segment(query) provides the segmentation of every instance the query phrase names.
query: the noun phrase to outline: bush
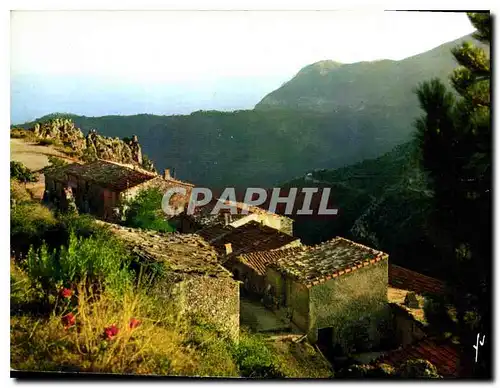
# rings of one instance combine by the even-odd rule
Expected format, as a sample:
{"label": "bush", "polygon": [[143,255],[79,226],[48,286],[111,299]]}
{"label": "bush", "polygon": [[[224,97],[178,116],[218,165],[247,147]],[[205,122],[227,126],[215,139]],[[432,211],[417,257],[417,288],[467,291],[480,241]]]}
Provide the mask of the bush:
{"label": "bush", "polygon": [[11,178],[10,182],[10,186],[11,200],[13,200],[14,201],[16,205],[24,202],[28,202],[31,201],[31,196],[23,184],[21,184],[18,180],[14,179]]}
{"label": "bush", "polygon": [[391,366],[387,364],[382,363],[377,365],[361,364],[354,364],[342,369],[337,373],[336,377],[341,378],[371,378],[375,379],[384,378],[391,378],[396,376],[395,369]]}
{"label": "bush", "polygon": [[445,298],[438,296],[426,295],[423,309],[424,313],[424,317],[430,328],[439,333],[448,332],[453,332],[455,329],[455,325],[448,312],[449,309],[448,304]]}
{"label": "bush", "polygon": [[244,377],[263,378],[280,378],[285,377],[276,364],[272,352],[264,342],[258,335],[252,335],[246,334],[241,336],[238,344],[233,347],[233,356],[240,370],[240,374]]}
{"label": "bush", "polygon": [[420,359],[416,359],[414,360],[408,360],[399,366],[396,373],[398,377],[407,378],[442,378],[438,373],[436,368],[433,364],[426,360]]}
{"label": "bush", "polygon": [[57,245],[67,244],[71,233],[73,233],[78,237],[82,237],[86,238],[94,236],[99,236],[103,238],[113,238],[113,234],[106,225],[98,224],[93,216],[88,214],[81,214],[63,213],[58,216],[58,233],[59,241]]}
{"label": "bush", "polygon": [[34,136],[33,132],[31,131],[20,128],[12,128],[10,132],[10,138],[14,138],[16,139],[23,138],[32,139]]}
{"label": "bush", "polygon": [[62,167],[67,165],[69,163],[65,161],[65,160],[55,156],[51,155],[49,155],[48,158],[49,163],[51,167]]}
{"label": "bush", "polygon": [[197,374],[201,376],[210,376],[219,377],[226,376],[239,377],[238,367],[233,359],[231,352],[231,342],[212,325],[199,317],[190,316],[189,319],[189,325],[186,325],[184,334],[185,338],[183,345],[196,351],[200,356],[197,362]]}
{"label": "bush", "polygon": [[54,230],[57,225],[57,221],[52,212],[47,207],[35,202],[22,202],[11,209],[11,245],[15,248],[20,250],[26,252],[30,245],[39,245],[41,241],[47,236],[49,232]]}
{"label": "bush", "polygon": [[34,287],[38,287],[48,294],[56,294],[61,287],[72,287],[76,284],[83,282],[90,288],[99,287],[109,291],[121,294],[131,285],[132,277],[128,269],[130,260],[124,247],[116,240],[102,237],[78,238],[71,232],[68,246],[62,246],[59,251],[54,250],[50,252],[44,243],[38,250],[30,249],[25,265],[27,273],[31,280]]}
{"label": "bush", "polygon": [[159,188],[149,188],[139,192],[136,197],[127,203],[127,209],[125,215],[125,225],[136,228],[148,229],[163,232],[173,232],[174,228],[164,219],[164,215],[161,206],[163,194]]}
{"label": "bush", "polygon": [[24,183],[29,182],[35,182],[37,179],[34,173],[23,164],[19,162],[15,161],[11,161],[10,164],[10,177]]}

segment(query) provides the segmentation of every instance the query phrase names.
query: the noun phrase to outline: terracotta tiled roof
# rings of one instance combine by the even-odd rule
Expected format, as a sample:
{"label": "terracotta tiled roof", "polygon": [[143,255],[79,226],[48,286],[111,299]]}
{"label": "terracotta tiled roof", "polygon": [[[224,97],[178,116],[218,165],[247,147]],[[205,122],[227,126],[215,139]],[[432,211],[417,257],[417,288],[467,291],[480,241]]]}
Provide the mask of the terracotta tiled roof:
{"label": "terracotta tiled roof", "polygon": [[437,294],[443,294],[445,290],[445,285],[442,281],[419,273],[396,265],[390,264],[389,267],[389,284],[396,288],[410,290],[420,294],[424,293]]}
{"label": "terracotta tiled roof", "polygon": [[249,205],[243,202],[225,201],[226,204],[232,204],[240,211],[244,209],[247,209],[249,214],[251,213],[264,214],[271,215],[277,217],[286,218],[290,218],[283,215],[275,213],[260,207],[252,205]]}
{"label": "terracotta tiled roof", "polygon": [[425,338],[417,343],[397,350],[391,351],[374,362],[377,363],[385,363],[395,367],[410,359],[423,359],[432,363],[437,369],[440,375],[451,378],[459,376],[459,351],[452,343],[438,343],[428,338]]}
{"label": "terracotta tiled roof", "polygon": [[293,277],[302,283],[309,287],[322,283],[331,279],[377,262],[387,259],[388,255],[384,253],[340,237],[313,247],[309,247],[303,251],[296,254],[279,260],[275,263],[269,265]]}
{"label": "terracotta tiled roof", "polygon": [[220,238],[224,235],[230,233],[234,228],[230,226],[226,226],[218,224],[214,224],[216,225],[209,226],[197,231],[196,234],[204,238],[206,241],[211,242]]}
{"label": "terracotta tiled roof", "polygon": [[[270,250],[281,248],[293,243],[300,243],[300,239],[281,232],[273,228],[266,226],[254,221],[251,221],[237,228],[232,228],[229,233],[221,233],[219,237],[213,238],[209,241],[221,255],[225,254],[225,244],[230,243],[232,247],[233,255],[241,254],[250,252]],[[204,230],[198,232],[199,235],[204,235]]]}
{"label": "terracotta tiled roof", "polygon": [[54,168],[49,168],[44,171],[44,174],[57,180],[67,180],[70,175],[92,182],[102,187],[108,188],[117,191],[122,191],[138,185],[156,177],[156,174],[137,169],[111,162],[102,160],[98,160],[87,164],[80,164],[76,163],[65,166]]}
{"label": "terracotta tiled roof", "polygon": [[296,247],[266,251],[253,252],[244,254],[238,257],[239,261],[245,264],[256,271],[260,275],[265,275],[265,272],[268,265],[277,261],[285,257],[296,254],[304,250],[306,248],[303,246],[298,246]]}

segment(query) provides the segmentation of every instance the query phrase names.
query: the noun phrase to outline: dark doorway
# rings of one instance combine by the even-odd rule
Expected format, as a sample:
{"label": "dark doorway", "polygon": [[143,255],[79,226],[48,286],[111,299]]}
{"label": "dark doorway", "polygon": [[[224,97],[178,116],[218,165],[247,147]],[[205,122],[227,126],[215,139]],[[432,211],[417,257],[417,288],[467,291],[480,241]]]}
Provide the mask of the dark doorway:
{"label": "dark doorway", "polygon": [[333,334],[333,327],[324,328],[318,329],[318,338],[317,345],[318,347],[326,358],[331,361],[334,357]]}

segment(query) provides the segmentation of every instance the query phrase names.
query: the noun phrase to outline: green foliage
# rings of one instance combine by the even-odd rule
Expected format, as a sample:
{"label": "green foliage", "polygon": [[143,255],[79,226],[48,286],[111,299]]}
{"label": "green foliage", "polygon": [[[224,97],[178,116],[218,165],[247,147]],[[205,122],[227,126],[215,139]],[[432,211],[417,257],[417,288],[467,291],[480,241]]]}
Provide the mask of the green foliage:
{"label": "green foliage", "polygon": [[420,359],[411,360],[408,360],[398,367],[396,374],[398,377],[405,378],[431,378],[438,379],[442,377],[438,373],[436,368],[433,364],[426,360]]}
{"label": "green foliage", "polygon": [[81,154],[81,159],[85,162],[89,163],[94,161],[97,160],[97,156],[94,148],[88,147],[86,148],[85,148],[82,155]]}
{"label": "green foliage", "polygon": [[69,163],[63,159],[60,158],[52,155],[49,155],[48,157],[49,165],[52,167],[62,167],[67,165]]}
{"label": "green foliage", "polygon": [[20,162],[15,161],[11,161],[10,164],[10,177],[24,183],[29,182],[35,182],[37,179],[33,172]]}
{"label": "green foliage", "polygon": [[32,248],[28,253],[25,265],[27,274],[35,287],[39,286],[46,292],[57,292],[61,286],[68,287],[83,282],[92,287],[97,286],[120,293],[124,292],[131,284],[131,275],[128,270],[130,259],[124,247],[116,240],[102,237],[78,238],[72,233],[67,246],[61,246],[60,250],[50,252],[44,243],[38,250]]}
{"label": "green foliage", "polygon": [[125,216],[125,225],[136,228],[149,229],[164,232],[171,232],[175,229],[164,219],[164,215],[161,206],[163,195],[162,191],[158,188],[149,188],[140,191],[127,205],[127,210]]}
{"label": "green foliage", "polygon": [[13,246],[24,246],[26,249],[29,245],[38,243],[43,239],[46,234],[55,229],[57,222],[56,218],[50,210],[41,204],[34,202],[23,202],[11,209],[11,242]]}
{"label": "green foliage", "polygon": [[433,330],[435,333],[439,334],[456,332],[456,326],[451,317],[449,311],[451,306],[444,296],[429,295],[425,297],[424,306],[423,307],[425,320],[429,325],[429,330]]}
{"label": "green foliage", "polygon": [[275,363],[275,359],[270,349],[258,335],[242,335],[238,344],[233,347],[233,356],[239,368],[240,372],[243,377],[260,378],[280,378],[284,377],[282,373]]}
{"label": "green foliage", "polygon": [[11,178],[10,181],[10,193],[11,201],[16,204],[22,203],[23,202],[27,202],[31,201],[31,196],[24,185],[17,180]]}

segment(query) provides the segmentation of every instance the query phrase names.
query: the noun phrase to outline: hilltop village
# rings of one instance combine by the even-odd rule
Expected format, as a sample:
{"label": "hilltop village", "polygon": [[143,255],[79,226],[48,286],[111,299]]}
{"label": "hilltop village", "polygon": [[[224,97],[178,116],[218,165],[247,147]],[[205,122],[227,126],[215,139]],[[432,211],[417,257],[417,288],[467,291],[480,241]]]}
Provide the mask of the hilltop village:
{"label": "hilltop village", "polygon": [[[44,127],[36,126],[33,131],[36,138],[63,139],[80,156],[93,152],[92,161],[76,158],[69,163],[48,166],[39,170],[44,189],[38,191],[39,199],[46,205],[59,211],[92,215],[118,238],[144,263],[163,263],[167,274],[156,288],[157,297],[169,302],[174,300],[181,312],[198,314],[237,342],[242,326],[256,332],[288,338],[296,344],[307,340],[327,362],[341,364],[347,355],[372,368],[382,365],[393,369],[410,360],[423,360],[444,377],[456,377],[458,372],[458,353],[453,344],[428,330],[423,315],[424,297],[444,293],[444,285],[441,281],[392,264],[388,254],[339,236],[314,246],[305,245],[294,234],[293,219],[251,205],[248,214],[231,214],[228,210],[212,216],[211,211],[217,199],[190,216],[185,210],[192,189],[196,185],[175,178],[168,169],[159,175],[151,163],[144,164],[138,139],[134,136],[128,144],[99,138],[94,130],[84,138],[70,121],[59,121]],[[180,212],[168,220],[176,231],[166,233],[123,226],[121,221],[126,208],[122,207],[146,189],[157,188],[163,191],[180,186],[186,189],[186,195],[174,197],[173,202]],[[117,157],[110,143],[118,147],[121,155]],[[238,203],[241,210],[245,205]]]}

